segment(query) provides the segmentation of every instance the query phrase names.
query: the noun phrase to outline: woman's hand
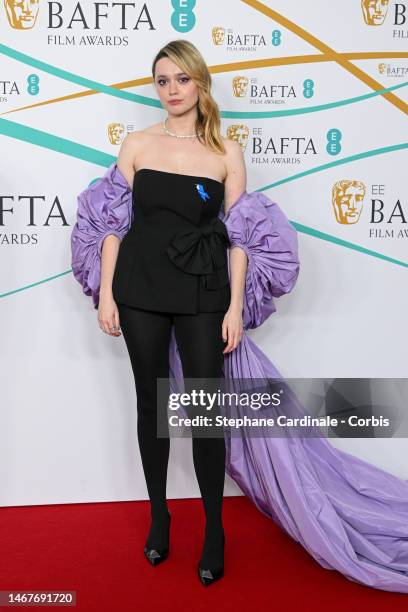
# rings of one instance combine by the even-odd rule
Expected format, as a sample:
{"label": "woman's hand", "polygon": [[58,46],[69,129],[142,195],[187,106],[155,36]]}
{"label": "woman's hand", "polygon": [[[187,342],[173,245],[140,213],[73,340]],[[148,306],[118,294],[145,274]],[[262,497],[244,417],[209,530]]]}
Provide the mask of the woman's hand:
{"label": "woman's hand", "polygon": [[230,306],[224,317],[222,327],[222,336],[224,341],[228,341],[228,343],[223,351],[224,354],[230,352],[237,347],[242,338],[243,331],[242,308],[237,306]]}
{"label": "woman's hand", "polygon": [[121,335],[120,328],[119,314],[117,306],[112,295],[105,295],[101,294],[100,296],[98,310],[98,322],[101,330],[110,335],[116,337]]}

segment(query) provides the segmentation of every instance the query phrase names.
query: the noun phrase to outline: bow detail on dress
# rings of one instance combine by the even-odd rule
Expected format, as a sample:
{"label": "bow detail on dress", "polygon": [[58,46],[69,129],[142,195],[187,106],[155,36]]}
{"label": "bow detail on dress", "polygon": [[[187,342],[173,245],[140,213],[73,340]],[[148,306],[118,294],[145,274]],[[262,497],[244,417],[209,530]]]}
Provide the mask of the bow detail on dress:
{"label": "bow detail on dress", "polygon": [[230,243],[227,228],[219,217],[214,217],[209,223],[181,232],[174,236],[166,250],[167,255],[176,266],[188,273],[202,276],[202,286],[207,289],[218,289],[229,283],[226,250]]}

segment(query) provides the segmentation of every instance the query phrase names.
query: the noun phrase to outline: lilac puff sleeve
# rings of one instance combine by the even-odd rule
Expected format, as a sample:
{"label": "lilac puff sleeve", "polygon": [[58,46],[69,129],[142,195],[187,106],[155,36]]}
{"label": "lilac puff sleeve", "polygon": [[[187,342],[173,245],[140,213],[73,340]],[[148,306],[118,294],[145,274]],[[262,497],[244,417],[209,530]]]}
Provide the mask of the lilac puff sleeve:
{"label": "lilac puff sleeve", "polygon": [[132,212],[132,192],[125,178],[114,162],[102,177],[79,194],[78,198],[77,219],[71,235],[71,260],[74,277],[82,285],[83,291],[87,296],[92,296],[94,307],[97,308],[99,304],[102,247],[104,239],[109,235],[115,235],[122,240],[130,228]]}
{"label": "lilac puff sleeve", "polygon": [[232,205],[222,219],[226,226],[228,231],[231,247],[238,246],[244,250],[248,258],[243,311],[243,324],[245,329],[259,327],[276,309],[273,299],[290,292],[295,285],[299,272],[299,266],[297,232],[278,205],[261,192],[244,192]]}

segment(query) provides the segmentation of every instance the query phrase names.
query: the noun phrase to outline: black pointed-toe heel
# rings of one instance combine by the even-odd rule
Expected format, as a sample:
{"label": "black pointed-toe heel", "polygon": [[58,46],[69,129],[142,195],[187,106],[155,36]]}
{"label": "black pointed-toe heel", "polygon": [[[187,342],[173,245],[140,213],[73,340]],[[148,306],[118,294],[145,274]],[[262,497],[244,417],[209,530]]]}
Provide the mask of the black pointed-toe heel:
{"label": "black pointed-toe heel", "polygon": [[[151,565],[155,566],[162,562],[162,561],[166,560],[169,554],[169,547],[159,549],[154,547],[149,547],[145,544],[144,550],[144,554],[146,558],[151,564]],[[171,515],[169,512],[169,526],[170,528]]]}
{"label": "black pointed-toe heel", "polygon": [[[224,565],[220,566],[216,568],[202,568],[199,563],[197,567],[198,571],[198,575],[201,582],[204,586],[208,586],[214,583],[221,578],[224,574]],[[225,537],[223,532],[223,548],[225,543]]]}
{"label": "black pointed-toe heel", "polygon": [[157,565],[166,559],[167,559],[169,552],[169,548],[161,549],[149,548],[145,546],[144,553],[147,559],[153,566]]}
{"label": "black pointed-toe heel", "polygon": [[202,569],[198,564],[198,575],[201,582],[204,586],[208,586],[212,584],[221,578],[224,574],[224,570],[223,566],[219,568],[215,569]]}

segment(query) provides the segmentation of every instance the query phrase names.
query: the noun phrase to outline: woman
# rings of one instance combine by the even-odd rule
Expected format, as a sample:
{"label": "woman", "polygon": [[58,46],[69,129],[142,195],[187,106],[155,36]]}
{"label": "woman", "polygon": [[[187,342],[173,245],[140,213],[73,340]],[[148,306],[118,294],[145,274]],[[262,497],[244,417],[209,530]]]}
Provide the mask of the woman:
{"label": "woman", "polygon": [[[299,271],[296,231],[277,204],[260,192],[245,192],[245,169],[239,146],[220,137],[218,109],[210,93],[211,79],[203,59],[192,44],[184,40],[168,43],[152,62],[155,87],[168,116],[164,126],[160,123],[125,138],[117,162],[112,164],[103,177],[79,194],[77,218],[71,237],[73,274],[98,309],[99,325],[104,332],[118,337],[122,328],[134,372],[138,403],[138,431],[141,454],[151,503],[152,522],[144,553],[153,565],[167,558],[170,520],[166,505],[165,488],[169,439],[156,437],[156,376],[170,377],[173,391],[183,390],[183,378],[196,376],[229,382],[251,380],[280,381],[281,374],[244,331],[261,325],[275,310],[274,299],[293,290]],[[340,571],[349,579],[383,590],[408,592],[408,483],[334,447],[323,437],[248,435],[244,429],[236,433],[226,427],[224,440],[193,437],[194,463],[206,514],[206,531],[198,572],[202,584],[212,584],[223,575],[224,536],[221,515],[224,468],[254,504],[307,550],[322,567]],[[305,413],[294,399],[284,405],[285,416],[302,417]],[[224,207],[215,218],[223,197]],[[228,268],[224,257],[228,245]]]}
{"label": "woman", "polygon": [[[170,439],[157,437],[157,377],[169,377],[169,346],[173,324],[185,377],[220,378],[225,354],[234,350],[242,337],[243,327],[242,314],[247,255],[241,248],[234,249],[231,258],[231,286],[227,266],[228,233],[218,216],[223,199],[226,210],[245,189],[246,176],[242,152],[239,144],[221,137],[219,111],[210,91],[211,78],[202,56],[192,44],[186,41],[175,41],[165,46],[155,57],[152,68],[155,89],[167,114],[166,119],[143,130],[129,134],[122,143],[116,166],[133,190],[135,206],[132,226],[123,241],[116,235],[107,235],[101,246],[101,273],[98,317],[100,328],[107,334],[118,336],[121,326],[131,360],[137,393],[139,446],[151,505],[151,525],[144,551],[148,560],[155,565],[168,557],[170,517],[166,499],[166,481]],[[199,577],[205,586],[222,577],[224,561],[224,532],[222,522],[222,505],[225,470],[225,441],[223,437],[206,438],[193,435],[193,459],[206,517],[204,544],[198,568]],[[201,232],[202,241],[195,241],[194,248],[185,253],[183,243],[197,226]]]}

